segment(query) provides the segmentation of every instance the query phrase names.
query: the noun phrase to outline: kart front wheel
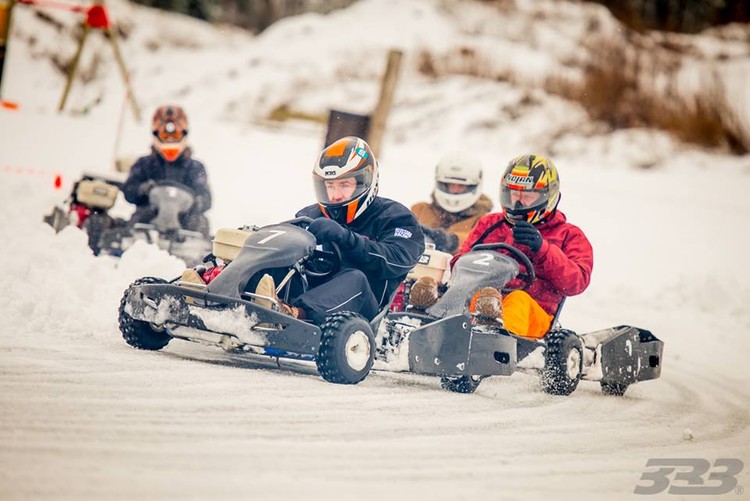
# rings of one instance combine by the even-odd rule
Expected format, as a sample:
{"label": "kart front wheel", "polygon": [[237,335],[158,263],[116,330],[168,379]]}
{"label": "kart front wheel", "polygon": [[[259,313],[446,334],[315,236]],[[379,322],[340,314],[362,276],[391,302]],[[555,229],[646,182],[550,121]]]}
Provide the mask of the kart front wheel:
{"label": "kart front wheel", "polygon": [[583,347],[580,339],[573,331],[562,329],[549,332],[545,338],[546,347],[544,354],[545,363],[542,373],[541,382],[543,391],[550,394],[566,396],[571,394],[576,388],[582,376]]}
{"label": "kart front wheel", "polygon": [[468,394],[474,393],[480,384],[482,379],[480,376],[445,376],[441,377],[441,387],[446,390],[457,393]]}
{"label": "kart front wheel", "polygon": [[125,341],[131,346],[140,349],[153,351],[162,349],[169,343],[172,337],[164,332],[156,330],[147,322],[134,319],[126,313],[127,299],[129,295],[129,291],[132,287],[145,284],[156,284],[167,283],[167,281],[159,278],[151,277],[145,277],[135,281],[126,291],[121,299],[119,309],[119,316],[118,320],[121,333]]}
{"label": "kart front wheel", "polygon": [[105,213],[93,213],[84,221],[83,228],[88,236],[88,244],[94,255],[99,255],[101,248],[101,240],[103,235],[112,225],[112,219]]}
{"label": "kart front wheel", "polygon": [[374,363],[375,351],[375,341],[373,333],[368,322],[358,314],[350,312],[341,312],[327,317],[321,327],[321,341],[316,363],[320,375],[327,381],[340,384],[355,384],[363,380],[369,373]]}

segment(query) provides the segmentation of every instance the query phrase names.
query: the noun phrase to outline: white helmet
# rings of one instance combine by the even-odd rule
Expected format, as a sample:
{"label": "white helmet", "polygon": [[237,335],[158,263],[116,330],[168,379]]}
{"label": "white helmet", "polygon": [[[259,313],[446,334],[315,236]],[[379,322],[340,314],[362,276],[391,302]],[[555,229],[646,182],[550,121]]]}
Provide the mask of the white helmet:
{"label": "white helmet", "polygon": [[[438,205],[448,212],[456,213],[466,210],[477,202],[481,195],[482,175],[482,164],[478,158],[466,153],[453,152],[443,156],[437,165],[435,174],[436,182],[434,197]],[[448,184],[457,184],[469,186],[467,190],[461,193],[450,193]]]}

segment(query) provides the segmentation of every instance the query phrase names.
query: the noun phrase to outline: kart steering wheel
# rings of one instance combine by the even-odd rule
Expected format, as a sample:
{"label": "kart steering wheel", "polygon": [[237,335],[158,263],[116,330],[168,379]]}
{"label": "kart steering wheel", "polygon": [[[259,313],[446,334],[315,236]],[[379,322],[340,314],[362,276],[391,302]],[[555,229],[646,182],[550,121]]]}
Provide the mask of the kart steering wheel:
{"label": "kart steering wheel", "polygon": [[471,249],[472,251],[487,250],[504,250],[508,252],[509,256],[525,268],[526,272],[517,274],[516,278],[521,280],[524,284],[520,287],[508,288],[503,288],[502,293],[505,294],[514,290],[524,290],[528,289],[536,278],[535,271],[530,259],[519,249],[509,244],[500,242],[498,243],[489,243],[476,245]]}
{"label": "kart steering wheel", "polygon": [[[309,257],[306,262],[305,269],[305,273],[309,276],[317,278],[323,278],[334,274],[340,271],[342,263],[342,255],[341,250],[338,244],[334,242],[328,242],[326,246],[330,246],[331,250],[316,249]],[[283,222],[282,224],[290,224],[304,229],[308,228],[314,219],[308,216],[299,216]]]}
{"label": "kart steering wheel", "polygon": [[189,186],[183,183],[176,181],[168,179],[165,179],[156,181],[154,187],[171,187],[178,188],[187,192],[194,196],[195,190]]}
{"label": "kart steering wheel", "polygon": [[342,261],[342,254],[339,245],[334,242],[329,242],[331,250],[316,249],[308,259],[305,266],[305,271],[308,276],[319,278],[323,278],[335,274],[341,269]]}
{"label": "kart steering wheel", "polygon": [[310,217],[306,216],[301,216],[288,220],[284,221],[279,224],[289,224],[300,227],[306,229],[311,224],[314,219]]}

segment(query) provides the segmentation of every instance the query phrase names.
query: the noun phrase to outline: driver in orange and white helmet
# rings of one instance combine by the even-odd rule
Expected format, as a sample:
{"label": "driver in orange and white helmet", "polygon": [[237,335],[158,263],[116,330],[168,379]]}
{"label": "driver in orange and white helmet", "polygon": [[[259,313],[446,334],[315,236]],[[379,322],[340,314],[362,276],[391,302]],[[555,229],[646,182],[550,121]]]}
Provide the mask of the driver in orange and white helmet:
{"label": "driver in orange and white helmet", "polygon": [[[317,243],[325,247],[336,243],[342,254],[340,271],[331,277],[310,281],[311,288],[293,300],[291,305],[282,303],[280,310],[297,318],[305,318],[319,324],[328,316],[339,311],[355,312],[371,321],[380,309],[388,305],[400,284],[417,262],[424,250],[424,237],[414,215],[401,203],[378,196],[378,163],[367,142],[358,137],[350,136],[335,141],[322,151],[313,167],[312,179],[317,202],[298,211],[296,215],[313,218],[307,230],[315,236]],[[260,282],[256,292],[262,296],[274,296],[275,287],[269,274],[269,280]]]}
{"label": "driver in orange and white helmet", "polygon": [[184,186],[192,192],[194,199],[192,206],[180,216],[180,222],[184,229],[198,231],[209,237],[209,223],[204,213],[211,207],[212,199],[205,167],[201,162],[193,158],[191,148],[187,145],[188,123],[186,113],[179,105],[164,105],[157,108],[153,115],[151,127],[152,140],[151,153],[138,159],[132,167],[122,189],[124,196],[127,201],[136,205],[136,210],[131,218],[130,223],[142,222],[147,224],[156,216],[156,208],[149,204],[149,194],[154,187],[161,183],[176,183]]}

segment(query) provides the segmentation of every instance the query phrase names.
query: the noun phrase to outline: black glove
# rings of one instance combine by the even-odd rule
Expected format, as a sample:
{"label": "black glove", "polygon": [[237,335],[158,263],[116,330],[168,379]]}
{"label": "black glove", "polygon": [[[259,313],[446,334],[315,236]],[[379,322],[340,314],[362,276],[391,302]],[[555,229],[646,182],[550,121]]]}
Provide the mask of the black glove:
{"label": "black glove", "polygon": [[321,244],[328,242],[333,242],[343,246],[348,246],[351,239],[351,231],[341,225],[335,221],[324,217],[316,218],[309,226],[307,230],[315,236],[318,243]]}
{"label": "black glove", "polygon": [[517,221],[512,230],[514,242],[518,244],[526,245],[534,252],[538,252],[541,248],[543,242],[543,238],[536,227],[527,221]]}
{"label": "black glove", "polygon": [[143,197],[148,196],[149,192],[156,186],[157,182],[153,180],[149,180],[145,182],[140,184],[137,190],[138,195]]}
{"label": "black glove", "polygon": [[189,210],[189,212],[193,212],[197,214],[203,213],[207,210],[208,206],[208,202],[206,196],[196,196],[192,205]]}
{"label": "black glove", "polygon": [[439,228],[432,228],[422,225],[421,227],[424,234],[430,238],[434,243],[437,250],[452,253],[458,248],[458,237],[457,235]]}

